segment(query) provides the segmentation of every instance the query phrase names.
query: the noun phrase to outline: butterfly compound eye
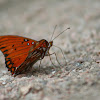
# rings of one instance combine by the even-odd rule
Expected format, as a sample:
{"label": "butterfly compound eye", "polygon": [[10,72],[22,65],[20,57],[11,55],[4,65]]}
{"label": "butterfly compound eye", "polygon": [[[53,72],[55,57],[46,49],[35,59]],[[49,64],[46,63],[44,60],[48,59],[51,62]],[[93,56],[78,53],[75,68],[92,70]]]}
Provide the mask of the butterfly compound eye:
{"label": "butterfly compound eye", "polygon": [[53,41],[50,41],[48,46],[49,48],[53,45]]}

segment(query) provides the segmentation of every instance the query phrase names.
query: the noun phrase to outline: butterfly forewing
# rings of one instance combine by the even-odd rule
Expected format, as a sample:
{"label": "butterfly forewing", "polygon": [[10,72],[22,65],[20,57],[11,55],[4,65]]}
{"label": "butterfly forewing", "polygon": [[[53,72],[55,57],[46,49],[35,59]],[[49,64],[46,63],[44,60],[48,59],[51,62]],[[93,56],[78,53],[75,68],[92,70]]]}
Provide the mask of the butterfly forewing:
{"label": "butterfly forewing", "polygon": [[28,38],[17,36],[12,36],[8,35],[10,36],[0,36],[0,49],[3,53],[5,57],[5,59],[6,67],[7,67],[9,71],[11,71],[12,74],[14,74],[16,69],[18,68],[16,67],[18,67],[24,62],[27,57],[31,46],[36,47],[34,45],[38,42],[36,41]]}

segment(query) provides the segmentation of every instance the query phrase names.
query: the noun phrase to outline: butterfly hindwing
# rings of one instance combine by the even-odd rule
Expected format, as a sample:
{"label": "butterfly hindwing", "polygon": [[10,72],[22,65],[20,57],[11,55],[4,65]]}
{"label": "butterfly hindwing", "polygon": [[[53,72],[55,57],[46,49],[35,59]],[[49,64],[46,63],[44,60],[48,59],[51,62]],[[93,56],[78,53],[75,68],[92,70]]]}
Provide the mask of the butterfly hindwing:
{"label": "butterfly hindwing", "polygon": [[38,50],[38,46],[32,50],[32,46],[30,49],[27,57],[23,63],[16,69],[15,75],[21,74],[27,72],[32,66],[34,64],[39,60],[42,54],[41,53],[39,49]]}
{"label": "butterfly hindwing", "polygon": [[0,49],[4,55],[5,57],[5,61],[6,67],[7,67],[9,71],[11,71],[12,74],[14,74],[16,69],[24,62],[28,55],[28,53],[30,49],[31,46],[35,47],[35,46],[37,42],[37,41],[27,38],[18,36],[7,35],[9,36],[0,36]]}

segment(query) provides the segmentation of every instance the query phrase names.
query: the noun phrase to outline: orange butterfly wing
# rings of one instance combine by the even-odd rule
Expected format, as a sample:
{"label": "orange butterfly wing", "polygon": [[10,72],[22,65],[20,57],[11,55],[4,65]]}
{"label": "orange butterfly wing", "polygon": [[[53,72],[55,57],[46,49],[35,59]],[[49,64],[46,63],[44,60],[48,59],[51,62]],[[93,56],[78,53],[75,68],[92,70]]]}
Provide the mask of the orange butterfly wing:
{"label": "orange butterfly wing", "polygon": [[34,47],[38,41],[33,40],[25,37],[17,36],[8,35],[6,36],[0,36],[0,49],[3,53],[5,57],[5,59],[6,67],[7,67],[9,71],[11,71],[12,74],[14,74],[16,69],[24,62],[27,57],[31,46],[32,46]]}
{"label": "orange butterfly wing", "polygon": [[[16,75],[24,73],[28,71],[32,66],[34,64],[39,60],[40,60],[40,58],[43,53],[41,53],[41,52],[38,48],[38,44],[36,47],[32,48],[32,52],[30,47],[29,53],[27,57],[23,63],[17,68],[14,74],[16,74],[13,76],[17,76]],[[32,45],[32,47],[33,47],[33,46]]]}

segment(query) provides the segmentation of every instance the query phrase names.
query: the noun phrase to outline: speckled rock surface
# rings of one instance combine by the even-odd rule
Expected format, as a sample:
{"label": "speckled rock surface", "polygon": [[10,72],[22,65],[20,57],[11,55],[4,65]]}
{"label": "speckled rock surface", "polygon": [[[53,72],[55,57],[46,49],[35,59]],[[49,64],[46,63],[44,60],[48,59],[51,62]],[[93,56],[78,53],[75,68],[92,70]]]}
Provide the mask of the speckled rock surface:
{"label": "speckled rock surface", "polygon": [[[67,27],[70,27],[71,29],[65,32],[56,39],[54,41],[54,45],[59,46],[64,52],[65,57],[68,65],[60,67],[57,62],[54,55],[52,56],[52,60],[57,67],[54,67],[49,59],[49,57],[45,57],[42,61],[40,70],[38,67],[39,63],[38,61],[33,67],[33,71],[29,73],[31,74],[20,76],[14,77],[9,73],[5,67],[4,55],[0,51],[0,100],[100,100],[100,0],[0,0],[0,35],[19,35],[28,37],[37,40],[45,39],[49,41],[51,37],[55,25],[58,25],[53,38]],[[60,50],[54,47],[52,47],[49,53],[56,52],[58,58],[60,63],[64,64],[65,62],[62,55]]]}

